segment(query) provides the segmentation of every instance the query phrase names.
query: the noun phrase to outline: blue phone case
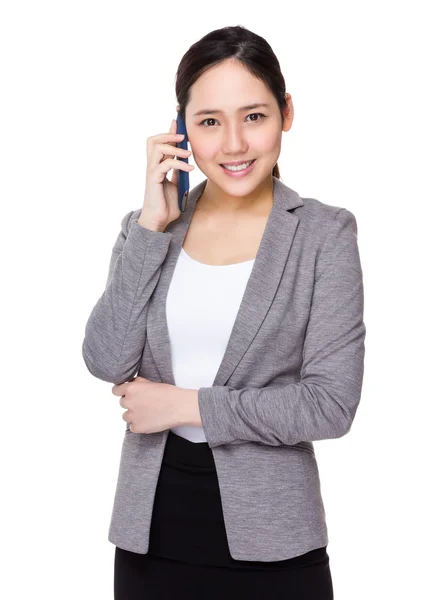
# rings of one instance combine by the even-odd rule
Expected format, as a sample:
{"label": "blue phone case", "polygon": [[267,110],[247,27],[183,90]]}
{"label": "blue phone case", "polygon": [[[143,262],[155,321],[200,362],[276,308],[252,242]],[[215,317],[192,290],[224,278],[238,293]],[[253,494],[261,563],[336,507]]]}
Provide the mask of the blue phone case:
{"label": "blue phone case", "polygon": [[[190,185],[189,180],[189,172],[178,169],[178,203],[180,212],[185,212],[189,195],[189,189]],[[177,133],[184,134],[185,136],[182,141],[176,143],[176,147],[188,149],[188,139],[184,120],[179,113],[177,119]],[[188,158],[180,157],[176,157],[177,160],[181,160],[188,163]]]}

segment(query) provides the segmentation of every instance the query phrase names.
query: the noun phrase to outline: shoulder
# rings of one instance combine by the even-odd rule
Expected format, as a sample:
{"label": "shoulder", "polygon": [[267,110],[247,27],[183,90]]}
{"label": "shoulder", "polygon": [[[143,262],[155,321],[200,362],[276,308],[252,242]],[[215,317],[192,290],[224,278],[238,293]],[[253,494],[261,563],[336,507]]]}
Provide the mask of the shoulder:
{"label": "shoulder", "polygon": [[357,236],[357,222],[354,213],[346,207],[326,203],[313,197],[301,197],[303,204],[293,211],[299,217],[300,221],[299,227],[313,237],[317,244],[321,244],[330,234],[344,230],[349,230]]}
{"label": "shoulder", "polygon": [[354,214],[346,207],[337,205],[329,204],[321,201],[313,197],[302,197],[303,202],[303,206],[299,208],[299,216],[304,218],[308,221],[314,221],[320,225],[331,224],[343,211],[343,215],[349,215],[354,217]]}
{"label": "shoulder", "polygon": [[284,208],[289,212],[295,214],[299,219],[299,226],[302,231],[309,232],[318,239],[326,234],[340,223],[348,222],[356,228],[356,220],[354,214],[349,209],[344,206],[337,205],[324,202],[314,197],[301,196],[297,191],[280,180],[275,180],[275,188],[278,192],[279,206]]}

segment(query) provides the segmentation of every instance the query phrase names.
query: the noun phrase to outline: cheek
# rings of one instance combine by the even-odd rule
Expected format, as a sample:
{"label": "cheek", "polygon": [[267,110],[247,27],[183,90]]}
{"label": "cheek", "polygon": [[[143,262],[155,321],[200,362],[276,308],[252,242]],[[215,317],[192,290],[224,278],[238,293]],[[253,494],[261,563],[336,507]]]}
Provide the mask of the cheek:
{"label": "cheek", "polygon": [[260,153],[258,154],[267,154],[276,152],[280,148],[281,142],[281,133],[276,129],[269,131],[267,130],[263,132],[263,135],[257,137],[252,141],[251,146],[254,149]]}
{"label": "cheek", "polygon": [[194,154],[194,159],[197,161],[206,161],[211,160],[222,151],[221,150],[217,137],[213,140],[211,136],[202,136],[196,132],[194,135],[189,137],[189,142],[190,148]]}

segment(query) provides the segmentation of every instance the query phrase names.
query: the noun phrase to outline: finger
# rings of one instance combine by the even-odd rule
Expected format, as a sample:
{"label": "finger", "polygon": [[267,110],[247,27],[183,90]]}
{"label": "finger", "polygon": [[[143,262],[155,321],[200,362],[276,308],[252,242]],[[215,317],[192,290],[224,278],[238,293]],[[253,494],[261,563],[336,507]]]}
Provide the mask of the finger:
{"label": "finger", "polygon": [[161,146],[161,148],[167,149],[163,155],[163,160],[158,162],[159,163],[150,164],[150,168],[156,168],[160,164],[164,162],[169,159],[176,158],[174,159],[184,158],[189,159],[191,153],[188,149],[178,148],[171,148],[171,146],[167,144]]}
{"label": "finger", "polygon": [[175,132],[176,124],[174,130],[167,133],[158,134],[153,136],[148,137],[146,141],[147,145],[154,145],[158,143],[169,143],[174,146],[178,141],[180,141],[184,138],[184,134],[179,134]]}
{"label": "finger", "polygon": [[190,150],[175,146],[175,147],[168,143],[163,144],[158,144],[157,148],[163,155],[170,156],[181,156],[189,159],[191,152]]}
{"label": "finger", "polygon": [[[155,153],[154,151],[154,159],[158,162],[164,161],[167,155],[166,153],[162,153],[160,158],[159,152]],[[175,128],[173,130],[173,122],[171,122],[171,125],[169,131],[170,134],[176,133]],[[163,149],[163,146],[167,146],[168,142],[167,142],[160,147],[160,143],[158,149],[161,150]]]}
{"label": "finger", "polygon": [[124,395],[127,389],[126,385],[127,386],[129,382],[124,382],[126,383],[119,384],[115,384],[112,388],[112,393],[115,395],[120,395],[118,396]]}
{"label": "finger", "polygon": [[184,135],[175,133],[175,126],[171,123],[171,129],[174,129],[168,133],[159,134],[154,136],[148,137],[146,141],[146,154],[148,159],[151,160],[157,154],[156,161],[157,159],[158,163],[163,155],[158,147],[159,145],[164,144],[169,144],[170,146],[174,146],[184,138]]}
{"label": "finger", "polygon": [[[177,148],[173,148],[168,144],[162,144],[156,146],[148,162],[147,168],[151,170],[155,169],[161,164],[167,160],[174,157],[189,158],[192,152],[187,149]],[[165,149],[165,152],[161,151]]]}
{"label": "finger", "polygon": [[[169,131],[170,134],[176,134],[176,124],[174,120],[172,120],[171,123]],[[164,144],[162,145],[166,146],[174,146],[176,145],[176,141],[168,141]],[[166,153],[162,155],[162,159],[160,160],[165,160],[166,156],[168,156]]]}
{"label": "finger", "polygon": [[191,172],[194,168],[194,165],[191,165],[182,161],[177,160],[172,158],[169,158],[159,164],[157,169],[162,173],[166,174],[170,169],[178,170],[182,170],[187,172]]}
{"label": "finger", "polygon": [[178,136],[176,132],[177,126],[176,121],[172,120],[168,137],[166,134],[159,136],[155,136],[154,146],[150,153],[149,164],[151,168],[155,167],[158,163],[162,162],[176,151],[177,147],[176,144],[181,141],[182,137]]}
{"label": "finger", "polygon": [[[178,174],[178,170],[174,168],[172,171],[172,175],[171,176],[170,181],[173,185],[178,186],[178,179],[179,175]],[[167,174],[164,176],[167,177]]]}
{"label": "finger", "polygon": [[[174,118],[171,122],[171,124],[169,132],[171,134],[177,135],[177,123],[175,119]],[[171,140],[167,142],[168,145],[175,146],[180,139],[179,137],[178,140],[176,139]]]}

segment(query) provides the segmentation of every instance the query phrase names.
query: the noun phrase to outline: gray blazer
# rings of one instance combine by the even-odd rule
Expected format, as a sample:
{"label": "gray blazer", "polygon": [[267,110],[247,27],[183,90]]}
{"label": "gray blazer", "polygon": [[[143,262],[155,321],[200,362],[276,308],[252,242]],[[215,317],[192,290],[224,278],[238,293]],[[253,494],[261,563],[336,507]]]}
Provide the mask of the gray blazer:
{"label": "gray blazer", "polygon": [[[344,208],[328,205],[312,198],[303,198],[274,176],[273,205],[229,341],[212,387],[199,388],[199,405],[204,431],[215,461],[230,555],[237,560],[268,561],[286,560],[329,543],[313,441],[340,437],[349,432],[360,400],[364,369],[365,339],[363,283],[357,240],[357,224],[353,213]],[[151,231],[136,223],[142,209],[130,211],[122,219],[121,230],[113,247],[107,285],[88,318],[82,349],[83,359],[92,375],[110,383],[124,383],[138,374],[155,382],[175,384],[172,371],[165,305],[169,285],[195,206],[206,184],[206,179],[191,190],[187,210],[163,232]],[[150,434],[132,433],[126,425],[108,540],[123,549],[142,554],[147,553],[154,497],[168,430]]]}

